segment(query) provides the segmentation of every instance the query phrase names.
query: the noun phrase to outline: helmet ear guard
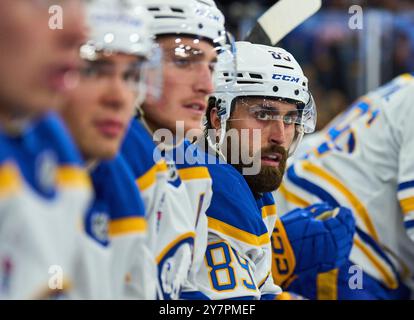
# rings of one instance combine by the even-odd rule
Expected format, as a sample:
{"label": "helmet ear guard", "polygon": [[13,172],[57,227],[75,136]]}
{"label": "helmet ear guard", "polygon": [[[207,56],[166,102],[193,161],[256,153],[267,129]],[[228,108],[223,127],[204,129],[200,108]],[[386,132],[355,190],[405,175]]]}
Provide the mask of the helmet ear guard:
{"label": "helmet ear guard", "polygon": [[[204,120],[204,131],[206,140],[210,148],[211,148],[224,159],[225,158],[220,148],[224,141],[226,132],[227,120],[224,116],[226,115],[225,103],[222,99],[218,99],[213,96],[209,96],[208,106]],[[211,112],[213,109],[217,109],[217,115],[220,120],[220,128],[218,129],[214,128],[211,117]],[[219,132],[219,134],[215,134],[213,138],[210,134],[212,132],[210,131]]]}

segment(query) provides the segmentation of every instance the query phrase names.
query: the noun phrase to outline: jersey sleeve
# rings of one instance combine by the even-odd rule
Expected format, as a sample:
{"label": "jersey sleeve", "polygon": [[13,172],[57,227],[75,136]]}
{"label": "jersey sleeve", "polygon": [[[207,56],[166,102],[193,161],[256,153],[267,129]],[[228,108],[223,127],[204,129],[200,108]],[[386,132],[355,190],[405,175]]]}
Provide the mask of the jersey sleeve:
{"label": "jersey sleeve", "polygon": [[192,212],[192,206],[185,185],[181,179],[173,161],[174,160],[167,160],[169,171],[169,180],[166,187],[164,199],[161,209],[158,213],[156,225],[157,229],[156,259],[159,271],[159,282],[160,282],[164,299],[177,299],[184,284],[187,280],[189,271],[193,260],[193,253],[195,237],[196,217]]}
{"label": "jersey sleeve", "polygon": [[146,130],[139,121],[134,120],[122,149],[122,153],[133,170],[136,183],[143,197],[146,208],[148,227],[148,238],[149,248],[155,257],[158,271],[159,295],[166,299],[175,299],[179,297],[181,287],[187,278],[192,259],[195,234],[195,216],[191,215],[191,206],[185,187],[180,178],[172,159],[167,162],[154,143]]}
{"label": "jersey sleeve", "polygon": [[403,88],[402,92],[394,97],[391,97],[392,101],[390,102],[398,105],[394,106],[399,122],[394,125],[397,130],[397,140],[401,141],[399,155],[398,185],[398,189],[397,193],[399,202],[404,216],[404,224],[408,234],[414,242],[414,156],[414,150],[412,141],[414,134],[414,126],[412,125],[414,117],[414,110],[412,107],[412,102],[414,98],[414,78],[411,77],[411,81]]}
{"label": "jersey sleeve", "polygon": [[108,204],[109,214],[109,225],[108,230],[112,257],[111,260],[111,277],[114,281],[114,297],[119,298],[150,299],[155,299],[156,284],[155,259],[149,249],[146,237],[147,231],[147,221],[145,215],[145,208],[139,192],[136,186],[132,172],[122,157],[118,156],[115,160],[105,163],[101,167],[101,182],[105,187],[105,198]]}
{"label": "jersey sleeve", "polygon": [[205,154],[194,144],[192,144],[186,140],[173,150],[172,155],[180,178],[185,186],[190,203],[191,210],[190,214],[194,220],[196,237],[194,243],[193,258],[188,277],[183,285],[180,298],[183,299],[208,299],[198,290],[198,286],[196,278],[201,266],[204,262],[204,256],[207,245],[207,238],[208,234],[206,210],[210,205],[212,193],[212,180],[208,169],[205,165]]}

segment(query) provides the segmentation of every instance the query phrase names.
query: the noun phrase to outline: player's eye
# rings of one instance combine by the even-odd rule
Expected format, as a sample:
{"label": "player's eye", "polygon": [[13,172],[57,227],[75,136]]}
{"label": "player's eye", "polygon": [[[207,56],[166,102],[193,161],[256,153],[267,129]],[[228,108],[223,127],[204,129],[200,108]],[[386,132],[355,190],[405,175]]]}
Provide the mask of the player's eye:
{"label": "player's eye", "polygon": [[83,67],[82,67],[80,71],[82,76],[87,77],[95,77],[98,73],[98,69],[90,65],[84,67]]}
{"label": "player's eye", "polygon": [[82,76],[90,78],[104,76],[107,72],[107,70],[106,70],[100,66],[92,64],[88,64],[83,67],[81,67],[80,72]]}
{"label": "player's eye", "polygon": [[189,58],[179,57],[175,57],[173,60],[174,65],[178,67],[179,68],[188,68],[191,64],[191,60]]}
{"label": "player's eye", "polygon": [[141,75],[139,70],[129,70],[125,72],[123,76],[124,81],[137,84],[140,81]]}
{"label": "player's eye", "polygon": [[290,125],[294,124],[298,122],[298,115],[296,114],[292,114],[290,115],[285,115],[283,118],[283,120],[284,124],[289,125]]}
{"label": "player's eye", "polygon": [[271,114],[269,114],[269,112],[263,110],[259,110],[254,112],[254,117],[259,120],[265,121],[270,120],[273,118]]}
{"label": "player's eye", "polygon": [[211,62],[208,64],[210,72],[213,73],[214,73],[216,66],[217,62]]}

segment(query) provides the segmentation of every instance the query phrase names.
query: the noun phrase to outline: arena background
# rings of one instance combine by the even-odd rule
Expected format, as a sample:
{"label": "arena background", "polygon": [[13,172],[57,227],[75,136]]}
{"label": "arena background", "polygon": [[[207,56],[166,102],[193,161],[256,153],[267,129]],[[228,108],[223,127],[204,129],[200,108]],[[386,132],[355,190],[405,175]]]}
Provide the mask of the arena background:
{"label": "arena background", "polygon": [[[302,66],[310,81],[311,88],[318,106],[318,128],[322,128],[327,122],[359,96],[402,73],[414,71],[414,0],[369,0],[365,1],[351,0],[322,0],[323,4],[322,8],[319,12],[297,28],[279,44],[293,54]],[[224,11],[227,21],[227,26],[237,40],[241,40],[252,27],[258,17],[275,2],[268,0],[246,0],[230,1],[216,0],[218,6]],[[351,15],[348,9],[353,5],[360,5],[363,10],[363,30],[351,30],[348,25]]]}

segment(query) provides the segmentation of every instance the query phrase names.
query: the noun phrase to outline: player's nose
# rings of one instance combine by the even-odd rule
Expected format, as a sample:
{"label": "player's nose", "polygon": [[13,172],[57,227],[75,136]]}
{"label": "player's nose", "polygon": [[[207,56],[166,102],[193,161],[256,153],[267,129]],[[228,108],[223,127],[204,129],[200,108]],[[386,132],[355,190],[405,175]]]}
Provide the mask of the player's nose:
{"label": "player's nose", "polygon": [[213,79],[212,71],[207,63],[202,63],[204,64],[200,64],[197,72],[195,75],[194,79],[194,84],[193,88],[197,93],[201,93],[206,96],[212,94],[214,90]]}
{"label": "player's nose", "polygon": [[113,77],[110,82],[109,80],[105,89],[105,92],[102,97],[102,101],[105,106],[115,109],[122,109],[126,107],[128,103],[131,89],[125,82],[121,77]]}
{"label": "player's nose", "polygon": [[286,144],[286,129],[284,124],[282,120],[274,120],[269,126],[269,137],[268,141],[273,144],[281,145],[281,146]]}

